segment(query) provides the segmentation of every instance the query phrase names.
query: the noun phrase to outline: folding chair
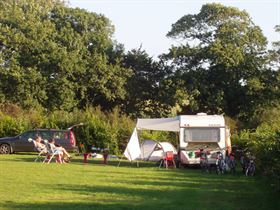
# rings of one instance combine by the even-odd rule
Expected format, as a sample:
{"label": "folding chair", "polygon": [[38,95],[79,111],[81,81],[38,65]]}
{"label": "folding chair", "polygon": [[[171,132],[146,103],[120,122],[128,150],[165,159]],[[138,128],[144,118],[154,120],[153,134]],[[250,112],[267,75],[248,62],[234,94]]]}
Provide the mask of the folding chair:
{"label": "folding chair", "polygon": [[160,163],[159,168],[164,164],[165,164],[166,168],[167,169],[169,165],[170,165],[172,164],[174,168],[176,168],[176,164],[175,164],[173,151],[167,151],[167,153],[166,151],[163,159],[162,159]]}
{"label": "folding chair", "polygon": [[38,146],[35,140],[34,140],[30,138],[28,140],[30,143],[32,140],[35,149],[38,153],[38,154],[35,160],[33,161],[35,162],[40,158],[47,153],[47,151],[46,147],[42,148],[43,147],[38,147]]}
{"label": "folding chair", "polygon": [[47,153],[46,157],[43,162],[44,163],[50,163],[54,156],[56,156],[56,162],[58,163],[62,163],[62,161],[61,157],[63,153],[63,152],[59,150],[54,148],[47,140],[44,140],[44,143],[46,147]]}

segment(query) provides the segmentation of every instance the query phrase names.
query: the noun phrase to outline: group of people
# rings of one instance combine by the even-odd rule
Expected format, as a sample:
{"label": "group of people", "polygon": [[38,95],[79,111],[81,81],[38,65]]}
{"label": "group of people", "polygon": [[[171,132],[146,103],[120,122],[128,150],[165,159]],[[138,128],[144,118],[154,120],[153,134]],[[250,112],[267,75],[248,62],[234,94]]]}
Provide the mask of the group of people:
{"label": "group of people", "polygon": [[[45,149],[49,146],[50,147],[49,149],[56,153],[56,159],[58,163],[66,163],[70,162],[71,156],[66,150],[65,148],[64,148],[60,145],[56,143],[54,138],[50,139],[47,143],[48,143],[48,145],[43,141],[41,136],[39,135],[37,135],[35,139],[35,146],[40,149]],[[47,149],[46,151],[48,152]]]}
{"label": "group of people", "polygon": [[[48,146],[51,151],[56,152],[55,154],[56,162],[61,163],[69,163],[71,159],[71,157],[69,153],[67,152],[65,148],[64,148],[60,145],[56,143],[54,138],[50,139],[49,141],[45,142],[40,135],[37,135],[34,142],[35,146],[38,150],[46,150],[46,154],[48,151]],[[101,150],[103,157],[103,163],[106,164],[108,163],[109,151],[109,149],[107,148]],[[87,163],[87,159],[93,154],[90,152],[89,152],[91,149],[90,150],[86,149],[87,150],[82,151],[84,155],[84,163]],[[48,154],[47,155],[48,158]]]}

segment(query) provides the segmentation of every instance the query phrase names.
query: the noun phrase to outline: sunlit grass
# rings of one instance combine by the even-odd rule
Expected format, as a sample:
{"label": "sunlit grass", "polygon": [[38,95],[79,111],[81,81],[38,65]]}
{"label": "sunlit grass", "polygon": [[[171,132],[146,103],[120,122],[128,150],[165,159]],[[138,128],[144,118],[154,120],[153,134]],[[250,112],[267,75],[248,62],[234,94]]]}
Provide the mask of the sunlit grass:
{"label": "sunlit grass", "polygon": [[280,204],[278,199],[280,195],[273,191],[261,177],[246,177],[239,173],[236,175],[227,175],[219,176],[215,174],[203,174],[197,169],[159,169],[153,164],[140,164],[139,168],[124,161],[120,167],[116,167],[118,162],[114,161],[106,166],[102,165],[100,160],[90,160],[89,164],[83,165],[81,157],[75,157],[71,163],[61,165],[53,163],[48,165],[36,162],[33,162],[35,155],[29,154],[16,154],[14,155],[0,155],[0,209],[79,209],[195,209],[199,210],[204,209],[210,210],[241,209],[247,210],[264,209],[279,209]]}

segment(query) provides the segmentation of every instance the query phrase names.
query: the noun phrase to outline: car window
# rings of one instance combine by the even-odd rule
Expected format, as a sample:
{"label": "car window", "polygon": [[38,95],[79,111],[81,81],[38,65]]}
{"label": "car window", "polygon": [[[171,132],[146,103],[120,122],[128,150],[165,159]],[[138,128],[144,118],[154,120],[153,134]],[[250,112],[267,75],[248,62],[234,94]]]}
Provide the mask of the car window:
{"label": "car window", "polygon": [[49,140],[53,138],[56,139],[65,139],[65,132],[63,131],[40,131],[40,135],[41,135],[43,139],[45,139]]}
{"label": "car window", "polygon": [[52,137],[52,135],[50,131],[40,131],[40,136],[41,134],[42,139],[46,140],[50,140]]}
{"label": "car window", "polygon": [[37,134],[37,132],[35,131],[28,131],[22,134],[21,135],[21,139],[26,140],[28,140],[30,138],[35,139],[35,138]]}
{"label": "car window", "polygon": [[61,131],[57,131],[53,133],[53,137],[56,139],[65,139],[67,137],[65,133],[66,132]]}

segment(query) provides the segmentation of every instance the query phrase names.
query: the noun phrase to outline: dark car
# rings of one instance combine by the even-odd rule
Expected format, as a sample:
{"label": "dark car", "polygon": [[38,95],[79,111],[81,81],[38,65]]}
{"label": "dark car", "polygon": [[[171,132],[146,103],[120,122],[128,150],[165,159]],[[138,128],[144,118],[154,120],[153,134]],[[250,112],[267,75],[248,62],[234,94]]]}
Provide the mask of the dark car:
{"label": "dark car", "polygon": [[54,138],[56,143],[60,145],[66,149],[68,151],[77,151],[76,141],[74,133],[71,129],[64,130],[52,129],[33,129],[35,130],[30,130],[23,133],[17,136],[13,137],[8,137],[0,138],[0,154],[7,154],[17,152],[29,152],[36,151],[34,147],[33,142],[28,140],[30,138],[35,139],[36,135],[40,135],[44,140],[46,139],[48,140]]}

